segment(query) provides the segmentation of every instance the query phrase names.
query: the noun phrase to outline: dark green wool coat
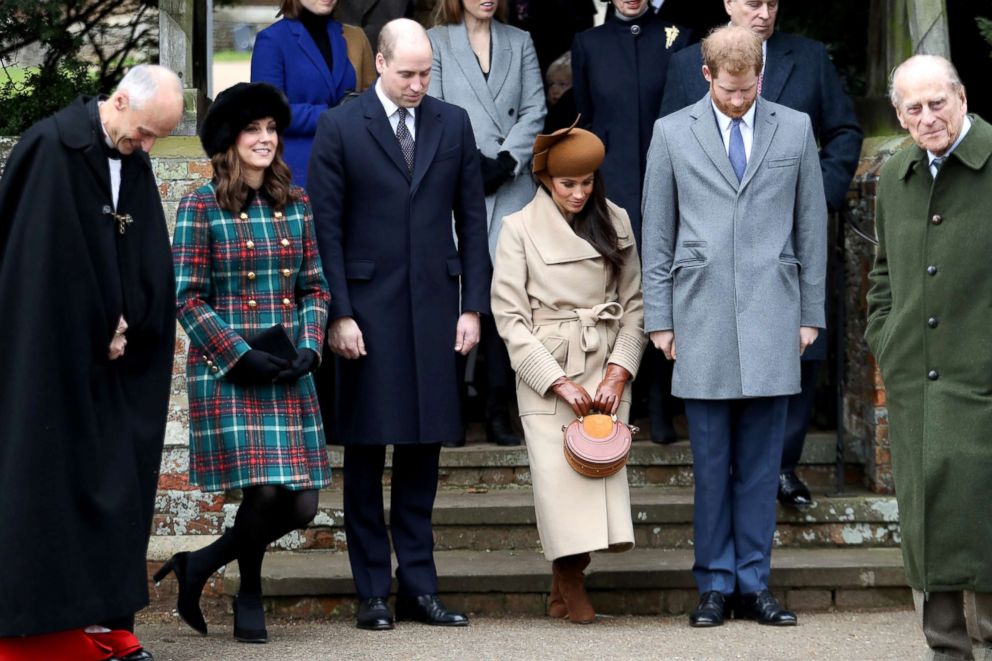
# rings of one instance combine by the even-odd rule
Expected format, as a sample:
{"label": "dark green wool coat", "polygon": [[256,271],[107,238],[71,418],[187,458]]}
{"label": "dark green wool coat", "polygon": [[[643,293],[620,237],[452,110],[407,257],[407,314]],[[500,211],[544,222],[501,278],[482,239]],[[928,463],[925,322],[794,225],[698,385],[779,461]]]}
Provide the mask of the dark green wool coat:
{"label": "dark green wool coat", "polygon": [[992,378],[992,126],[972,114],[972,128],[946,161],[935,181],[930,175],[926,152],[915,145],[894,155],[881,170],[877,202],[877,232],[880,243],[870,279],[866,339],[878,362],[886,386],[893,467],[902,531],[902,547],[909,585],[927,591],[971,590],[992,593]]}

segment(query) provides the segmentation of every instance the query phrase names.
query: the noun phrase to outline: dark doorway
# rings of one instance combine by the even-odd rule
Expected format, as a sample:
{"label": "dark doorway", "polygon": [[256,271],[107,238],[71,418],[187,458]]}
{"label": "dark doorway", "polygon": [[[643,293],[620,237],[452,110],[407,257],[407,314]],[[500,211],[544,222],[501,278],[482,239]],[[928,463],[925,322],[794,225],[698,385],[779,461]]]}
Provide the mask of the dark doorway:
{"label": "dark doorway", "polygon": [[950,37],[952,62],[958,70],[967,91],[969,112],[975,113],[986,118],[992,116],[992,95],[987,84],[988,71],[991,63],[992,47],[980,34],[975,20],[976,16],[992,19],[992,0],[947,0],[947,9]]}

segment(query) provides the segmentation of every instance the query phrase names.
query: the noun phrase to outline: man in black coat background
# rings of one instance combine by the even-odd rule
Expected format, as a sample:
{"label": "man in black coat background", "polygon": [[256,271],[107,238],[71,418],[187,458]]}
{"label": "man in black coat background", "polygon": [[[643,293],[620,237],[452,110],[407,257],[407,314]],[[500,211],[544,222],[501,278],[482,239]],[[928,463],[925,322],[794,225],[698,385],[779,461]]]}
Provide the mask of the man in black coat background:
{"label": "man in black coat background", "polygon": [[[333,361],[334,394],[321,390],[321,407],[333,441],[344,445],[344,509],[349,558],[360,603],[357,625],[365,629],[391,629],[394,621],[386,603],[391,589],[390,536],[397,559],[397,618],[451,626],[468,624],[464,615],[447,611],[437,597],[431,517],[437,485],[440,444],[462,439],[459,380],[461,358],[479,341],[479,314],[488,313],[490,273],[481,169],[470,122],[464,110],[427,96],[432,64],[431,45],[423,28],[409,19],[397,19],[383,27],[375,63],[381,78],[354,102],[325,112],[319,121],[308,173],[320,252],[331,295],[327,345],[336,355]],[[393,445],[389,531],[385,525],[382,483],[386,446]]]}
{"label": "man in black coat background", "polygon": [[[809,114],[820,150],[820,161],[828,210],[834,212],[841,211],[859,160],[863,135],[854,112],[853,106],[823,43],[774,30],[780,0],[722,0],[732,24],[749,28],[764,40],[765,64],[759,83],[759,92],[763,98]],[[827,333],[821,333],[816,341],[802,356],[802,392],[790,397],[778,496],[783,505],[804,506],[812,503],[811,494],[795,473],[802,451],[811,412],[819,370],[827,356]],[[695,45],[674,56],[669,65],[668,82],[661,108],[661,115],[665,116],[696,102],[707,93],[708,88],[700,73],[703,62],[699,45]]]}
{"label": "man in black coat background", "polygon": [[[82,98],[27,130],[9,157],[0,186],[0,340],[0,513],[0,637],[46,634],[102,624],[114,629],[133,629],[133,615],[149,601],[145,555],[152,521],[171,382],[175,334],[175,293],[169,236],[148,153],[157,138],[170,134],[182,116],[182,83],[169,69],[144,65],[133,68],[109,98]],[[151,658],[143,651],[128,658]]]}

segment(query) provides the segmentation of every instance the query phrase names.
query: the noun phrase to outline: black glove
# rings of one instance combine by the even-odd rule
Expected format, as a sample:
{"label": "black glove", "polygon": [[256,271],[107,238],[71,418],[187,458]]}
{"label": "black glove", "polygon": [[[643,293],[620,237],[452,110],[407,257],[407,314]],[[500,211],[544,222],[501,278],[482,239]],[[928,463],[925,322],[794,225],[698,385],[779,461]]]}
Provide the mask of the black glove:
{"label": "black glove", "polygon": [[253,385],[273,383],[282,370],[286,369],[289,365],[286,361],[262,350],[251,349],[241,357],[229,371],[226,376],[230,381],[239,385]]}
{"label": "black glove", "polygon": [[307,348],[299,350],[298,355],[287,368],[279,372],[274,382],[289,384],[294,383],[306,374],[316,370],[318,366],[318,357],[316,352]]}
{"label": "black glove", "polygon": [[480,159],[482,170],[482,174],[485,194],[490,195],[496,192],[501,185],[511,178],[516,167],[516,160],[507,152],[500,152],[496,158],[490,158],[480,153]]}

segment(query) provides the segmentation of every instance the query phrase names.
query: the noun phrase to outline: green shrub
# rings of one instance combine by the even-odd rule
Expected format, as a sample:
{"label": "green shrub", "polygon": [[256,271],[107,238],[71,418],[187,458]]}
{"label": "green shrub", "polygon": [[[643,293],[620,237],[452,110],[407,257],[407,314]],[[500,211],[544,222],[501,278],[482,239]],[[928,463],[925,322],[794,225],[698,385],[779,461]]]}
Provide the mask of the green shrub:
{"label": "green shrub", "polygon": [[0,107],[4,108],[0,116],[0,135],[17,135],[39,120],[54,113],[68,104],[80,94],[97,94],[99,84],[89,71],[85,64],[77,61],[70,61],[54,70],[40,70],[28,72],[20,83],[10,79],[0,84]]}

